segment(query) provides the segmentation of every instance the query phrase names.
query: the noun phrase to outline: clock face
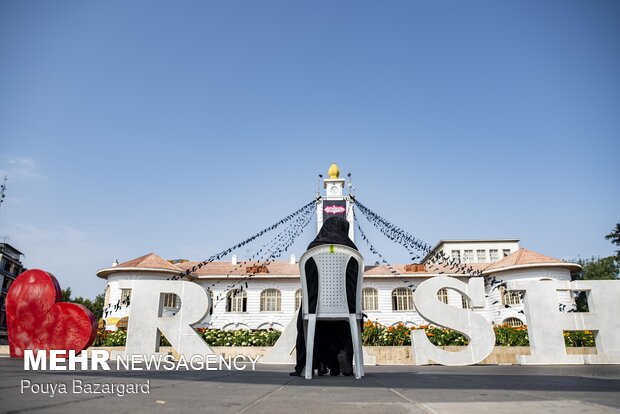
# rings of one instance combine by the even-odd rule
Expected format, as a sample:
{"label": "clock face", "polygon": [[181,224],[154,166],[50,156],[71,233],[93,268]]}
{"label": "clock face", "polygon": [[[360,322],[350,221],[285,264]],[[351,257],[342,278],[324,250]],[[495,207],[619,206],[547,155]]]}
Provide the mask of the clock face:
{"label": "clock face", "polygon": [[338,193],[338,189],[337,186],[332,186],[330,187],[330,191],[333,195],[334,194]]}

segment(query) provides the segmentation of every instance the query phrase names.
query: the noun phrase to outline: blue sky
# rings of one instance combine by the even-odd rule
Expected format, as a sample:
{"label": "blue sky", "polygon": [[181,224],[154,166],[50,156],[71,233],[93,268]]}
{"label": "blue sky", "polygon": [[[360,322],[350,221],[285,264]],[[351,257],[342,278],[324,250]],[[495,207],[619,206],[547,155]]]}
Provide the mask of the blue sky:
{"label": "blue sky", "polygon": [[[0,211],[0,229],[25,255],[25,265],[51,271],[77,294],[93,297],[105,287],[94,275],[98,269],[154,251],[166,258],[202,259],[233,244],[311,200],[316,189],[316,174],[325,172],[333,160],[352,175],[360,200],[409,232],[432,244],[443,238],[519,237],[523,246],[559,258],[612,255],[613,246],[603,238],[620,219],[620,162],[620,4],[616,1],[561,1],[372,1],[102,2],[62,1],[46,2],[4,1],[0,5],[0,168],[9,177],[7,198]],[[385,241],[364,222],[368,235],[391,262],[407,262],[406,251]],[[312,226],[292,249],[299,255],[315,230]]]}

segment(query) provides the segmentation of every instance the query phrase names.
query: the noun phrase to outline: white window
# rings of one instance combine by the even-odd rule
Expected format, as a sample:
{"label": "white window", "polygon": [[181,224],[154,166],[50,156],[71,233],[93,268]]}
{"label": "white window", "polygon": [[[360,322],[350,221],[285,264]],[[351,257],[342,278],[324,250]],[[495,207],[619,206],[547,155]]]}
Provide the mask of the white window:
{"label": "white window", "polygon": [[490,262],[494,262],[498,261],[499,257],[498,256],[498,250],[496,249],[491,249],[490,251],[489,249],[490,258]]}
{"label": "white window", "polygon": [[378,310],[378,294],[377,289],[369,287],[363,288],[362,292],[363,304],[363,310],[368,311],[374,311]]}
{"label": "white window", "polygon": [[227,300],[227,307],[226,312],[247,312],[247,291],[242,291],[235,289],[228,293]]}
{"label": "white window", "polygon": [[461,295],[462,303],[462,308],[465,309],[471,309],[471,305],[470,300],[465,297],[466,296]]}
{"label": "white window", "polygon": [[276,289],[266,289],[261,292],[260,311],[263,312],[277,312],[281,311],[281,292]]}
{"label": "white window", "polygon": [[164,293],[163,296],[163,306],[166,308],[176,308],[177,306],[177,295],[173,293]]}
{"label": "white window", "polygon": [[104,302],[104,308],[108,306],[110,302],[110,285],[106,286]]}
{"label": "white window", "polygon": [[451,253],[452,260],[453,259],[457,261],[460,261],[460,251],[458,250],[452,250]]}
{"label": "white window", "polygon": [[295,309],[297,309],[301,306],[302,300],[302,291],[301,289],[297,289],[295,292]]}
{"label": "white window", "polygon": [[504,257],[505,257],[509,256],[511,252],[510,253],[510,249],[504,249],[502,250],[503,256]]}
{"label": "white window", "polygon": [[523,326],[524,325],[522,321],[520,319],[513,317],[509,317],[503,321],[503,324],[513,327]]}
{"label": "white window", "polygon": [[213,292],[210,290],[212,289],[207,289],[207,291],[209,295],[210,301],[209,314],[213,314],[213,309],[215,305],[214,299],[213,296]]}
{"label": "white window", "polygon": [[485,263],[486,261],[486,250],[477,250],[477,262],[480,263]]}
{"label": "white window", "polygon": [[446,304],[448,304],[448,292],[446,288],[442,288],[437,292],[437,296],[439,299],[441,301]]}
{"label": "white window", "polygon": [[500,286],[500,292],[502,303],[502,304],[507,305],[517,305],[521,303],[521,297],[519,292],[513,291],[508,291],[505,286]]}
{"label": "white window", "polygon": [[410,288],[403,287],[392,290],[392,307],[393,311],[408,311],[414,309],[413,304],[413,294]]}
{"label": "white window", "polygon": [[470,263],[473,262],[474,258],[473,250],[464,250],[464,260],[466,263]]}
{"label": "white window", "polygon": [[131,289],[121,289],[121,299],[120,297],[121,304],[126,304],[130,301],[131,295]]}

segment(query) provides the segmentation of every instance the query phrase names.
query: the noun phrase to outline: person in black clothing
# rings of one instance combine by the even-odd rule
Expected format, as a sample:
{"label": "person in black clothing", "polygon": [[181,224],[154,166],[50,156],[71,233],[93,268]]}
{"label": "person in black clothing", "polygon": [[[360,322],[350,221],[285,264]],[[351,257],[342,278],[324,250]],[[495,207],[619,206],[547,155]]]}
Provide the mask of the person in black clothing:
{"label": "person in black clothing", "polygon": [[[352,375],[353,347],[349,322],[342,320],[331,321],[319,320],[316,325],[313,358],[313,369],[318,369],[319,375],[324,375],[329,367],[330,375],[335,376],[341,373],[348,376]],[[339,216],[332,216],[325,221],[316,238],[309,244],[308,249],[325,244],[338,244],[347,246],[357,250],[356,246],[348,236],[349,224],[347,220]],[[317,304],[318,286],[318,274],[317,267],[313,259],[309,259],[306,263],[305,267],[308,290],[309,312],[315,313]],[[306,352],[302,312],[300,308],[297,319],[296,360],[295,371],[289,375],[300,376],[305,366]],[[358,266],[357,260],[351,257],[346,270],[346,285],[349,313],[355,313]]]}

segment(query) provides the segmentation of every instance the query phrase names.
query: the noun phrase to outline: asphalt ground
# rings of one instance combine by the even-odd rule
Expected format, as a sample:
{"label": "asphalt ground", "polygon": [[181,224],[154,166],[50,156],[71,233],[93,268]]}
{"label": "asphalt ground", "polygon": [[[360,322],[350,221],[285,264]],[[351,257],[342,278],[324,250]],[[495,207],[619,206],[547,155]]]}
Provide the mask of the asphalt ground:
{"label": "asphalt ground", "polygon": [[[78,413],[82,414],[157,413],[328,413],[499,413],[503,414],[566,413],[620,413],[620,365],[543,366],[479,366],[457,367],[431,366],[366,366],[366,376],[358,381],[353,377],[316,377],[311,380],[288,376],[293,366],[258,365],[255,371],[202,371],[137,371],[117,370],[113,366],[111,371],[23,371],[23,360],[0,357],[0,413]],[[122,395],[73,392],[73,381],[80,381],[84,389],[90,384],[149,384],[148,392]],[[67,392],[54,394],[43,393],[46,384],[64,384]],[[30,381],[30,387],[22,388],[22,381]],[[34,384],[41,384],[36,394]]]}

